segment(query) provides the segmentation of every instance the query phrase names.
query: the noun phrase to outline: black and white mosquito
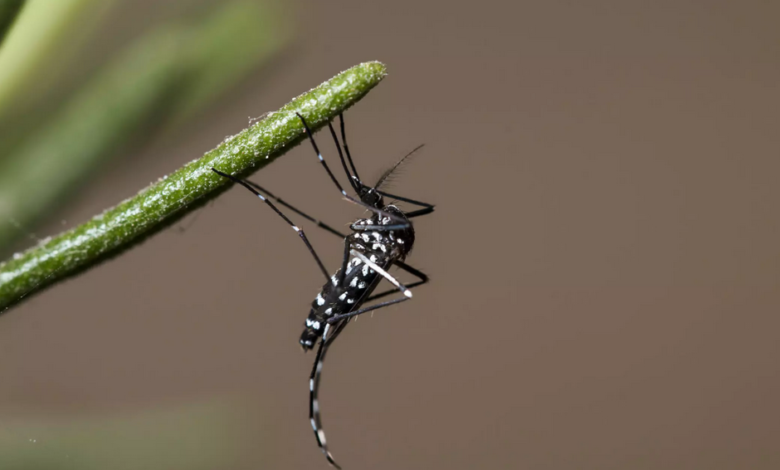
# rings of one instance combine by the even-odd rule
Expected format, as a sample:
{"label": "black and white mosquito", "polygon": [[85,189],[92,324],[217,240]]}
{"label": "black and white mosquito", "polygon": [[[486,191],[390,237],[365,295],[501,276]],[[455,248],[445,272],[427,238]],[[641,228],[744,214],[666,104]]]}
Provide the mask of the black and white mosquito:
{"label": "black and white mosquito", "polygon": [[[320,378],[324,360],[328,349],[353,317],[406,301],[412,297],[411,289],[428,282],[428,276],[404,262],[415,242],[415,233],[410,219],[432,213],[434,205],[387,193],[381,189],[395,170],[410,156],[422,146],[417,147],[384,173],[373,187],[363,183],[359,176],[347,145],[343,115],[340,115],[341,144],[332,124],[328,125],[350,185],[359,198],[354,198],[345,191],[326,163],[304,118],[298,114],[321,164],[345,199],[371,212],[370,217],[358,219],[350,225],[351,232],[348,236],[299,210],[253,182],[242,180],[213,168],[215,172],[243,186],[258,197],[291,226],[303,241],[327,280],[313,302],[299,341],[304,351],[312,350],[319,339],[319,345],[310,378],[309,418],[318,444],[330,464],[340,469],[328,449],[325,434],[322,428],[318,395]],[[344,249],[341,267],[331,276],[302,230],[291,221],[272,201],[294,212],[325,230],[343,239]],[[394,265],[419,279],[405,286],[387,271]],[[417,210],[404,212],[393,204],[385,204],[384,197],[418,206]],[[383,278],[395,287],[377,294],[372,294]],[[363,307],[366,303],[389,295],[399,291],[400,297]]]}

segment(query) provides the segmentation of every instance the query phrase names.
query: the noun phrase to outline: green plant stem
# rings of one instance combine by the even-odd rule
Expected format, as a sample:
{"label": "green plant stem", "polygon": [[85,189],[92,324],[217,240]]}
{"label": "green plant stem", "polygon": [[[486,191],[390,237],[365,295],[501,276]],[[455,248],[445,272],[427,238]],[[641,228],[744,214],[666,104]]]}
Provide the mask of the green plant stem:
{"label": "green plant stem", "polygon": [[0,266],[0,309],[6,309],[33,293],[92,266],[110,256],[115,255],[208,201],[229,186],[230,182],[211,171],[212,166],[232,175],[245,175],[263,166],[303,139],[304,129],[295,112],[301,113],[313,128],[319,127],[359,100],[386,75],[386,66],[377,62],[368,62],[356,66],[340,74],[316,88],[299,96],[286,105],[249,128],[221,143],[218,147],[147,188],[134,197],[123,202],[79,226],[14,257]]}
{"label": "green plant stem", "polygon": [[25,0],[0,0],[0,44],[1,44],[7,32],[10,28],[16,18],[17,15],[23,5]]}

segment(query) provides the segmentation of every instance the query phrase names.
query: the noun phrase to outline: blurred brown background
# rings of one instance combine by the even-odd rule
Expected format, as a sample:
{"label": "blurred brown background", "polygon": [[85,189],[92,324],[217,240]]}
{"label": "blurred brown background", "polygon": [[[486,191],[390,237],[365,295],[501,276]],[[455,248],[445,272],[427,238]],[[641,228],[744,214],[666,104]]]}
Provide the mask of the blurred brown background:
{"label": "blurred brown background", "polygon": [[[358,319],[332,348],[324,372],[321,398],[324,424],[333,453],[345,469],[502,468],[533,469],[780,468],[780,368],[777,363],[780,301],[780,224],[777,213],[780,98],[780,4],[772,2],[561,2],[342,1],[287,3],[297,36],[284,51],[184,126],[158,136],[109,163],[43,226],[21,228],[40,238],[79,223],[208,150],[258,116],[351,66],[370,59],[386,62],[391,75],[346,115],[350,145],[361,173],[370,179],[418,144],[427,146],[392,187],[395,192],[437,204],[436,214],[416,222],[417,244],[409,262],[433,278],[409,303]],[[302,355],[297,341],[309,304],[321,285],[320,273],[295,235],[264,206],[238,188],[135,249],[0,316],[0,445],[15,451],[6,468],[82,469],[96,462],[104,468],[327,469],[307,421],[307,383],[313,355]],[[361,215],[338,197],[308,146],[299,146],[252,178],[270,190],[337,227]],[[87,48],[96,54],[147,25],[209,2],[139,1],[116,2]],[[337,265],[342,245],[332,236],[303,224],[330,269]],[[316,135],[331,162],[338,161],[326,132]]]}

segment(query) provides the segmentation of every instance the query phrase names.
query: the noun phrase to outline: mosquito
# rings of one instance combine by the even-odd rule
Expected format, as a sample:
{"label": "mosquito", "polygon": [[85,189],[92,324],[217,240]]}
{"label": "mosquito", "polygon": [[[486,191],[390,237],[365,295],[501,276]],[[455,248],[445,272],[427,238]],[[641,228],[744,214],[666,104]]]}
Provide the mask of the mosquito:
{"label": "mosquito", "polygon": [[[429,276],[404,262],[414,245],[415,234],[411,219],[432,213],[434,205],[385,192],[381,188],[401,165],[423,145],[415,148],[384,173],[373,186],[366,185],[359,176],[347,144],[343,114],[339,115],[341,143],[331,122],[327,124],[336,146],[343,169],[357,198],[347,193],[324,160],[306,120],[296,112],[320,162],[343,198],[369,211],[368,217],[358,219],[350,225],[351,234],[347,235],[299,210],[255,183],[235,177],[212,168],[214,172],[243,186],[271,208],[297,233],[314,259],[326,280],[321,290],[312,303],[299,343],[306,353],[318,344],[317,352],[309,382],[309,418],[319,447],[331,465],[340,469],[328,448],[326,438],[321,422],[318,394],[323,363],[329,348],[354,317],[409,300],[412,296],[411,289],[428,282]],[[341,267],[331,276],[301,228],[296,225],[273,203],[278,203],[324,230],[341,238],[344,245]],[[394,266],[409,273],[418,279],[405,286],[388,272]],[[385,204],[385,198],[418,206],[416,210],[405,212],[393,204]],[[373,293],[383,279],[387,280],[393,287],[379,293]],[[401,294],[395,298],[364,306],[368,303],[395,293]]]}

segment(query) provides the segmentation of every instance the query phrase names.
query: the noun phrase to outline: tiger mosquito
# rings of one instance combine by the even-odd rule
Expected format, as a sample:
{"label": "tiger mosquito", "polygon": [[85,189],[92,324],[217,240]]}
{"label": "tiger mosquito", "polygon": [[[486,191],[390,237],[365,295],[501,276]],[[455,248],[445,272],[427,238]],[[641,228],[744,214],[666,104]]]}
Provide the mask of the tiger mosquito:
{"label": "tiger mosquito", "polygon": [[[320,162],[332,181],[345,199],[371,212],[369,217],[359,219],[350,225],[351,234],[347,235],[301,211],[257,184],[247,180],[240,179],[212,168],[214,172],[241,185],[258,197],[291,226],[307,247],[327,281],[312,303],[299,342],[305,352],[313,349],[319,339],[319,344],[309,382],[309,417],[318,445],[330,464],[340,469],[329,450],[321,421],[318,396],[321,373],[327,351],[352,318],[370,312],[412,299],[411,289],[428,282],[428,276],[404,262],[414,245],[415,235],[411,219],[432,213],[435,205],[384,192],[381,188],[404,161],[423,146],[418,146],[385,172],[374,186],[365,185],[358,174],[347,144],[343,114],[340,117],[341,144],[331,122],[328,126],[350,185],[358,197],[349,196],[323,158],[311,131],[303,116],[296,113],[302,122],[310,142]],[[277,206],[274,202],[312,222],[320,228],[343,239],[344,247],[342,265],[334,275],[330,275],[302,229],[293,223]],[[417,281],[404,285],[387,271],[394,266],[416,277]],[[418,206],[416,210],[405,212],[393,204],[385,204],[384,197]],[[376,294],[372,294],[383,278],[394,287]],[[364,307],[366,303],[391,295],[398,291],[402,296]]]}

